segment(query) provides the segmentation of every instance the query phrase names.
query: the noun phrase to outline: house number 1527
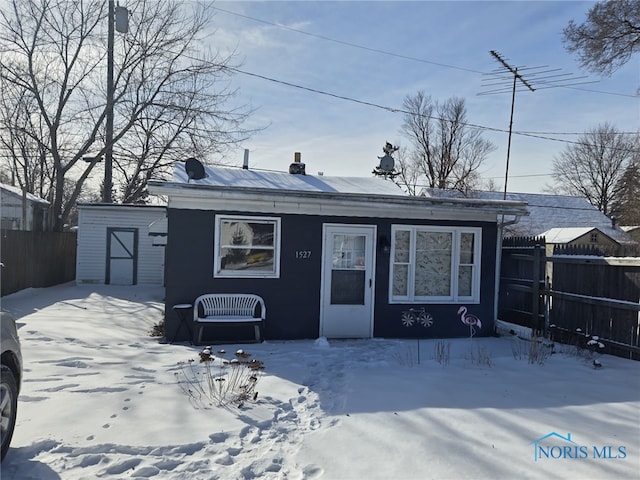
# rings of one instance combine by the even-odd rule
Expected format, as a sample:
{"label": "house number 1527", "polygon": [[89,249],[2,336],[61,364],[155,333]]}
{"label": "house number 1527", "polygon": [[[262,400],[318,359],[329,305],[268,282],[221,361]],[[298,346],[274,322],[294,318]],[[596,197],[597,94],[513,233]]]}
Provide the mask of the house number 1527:
{"label": "house number 1527", "polygon": [[295,251],[295,258],[298,259],[309,259],[311,256],[312,251],[302,250],[299,250]]}

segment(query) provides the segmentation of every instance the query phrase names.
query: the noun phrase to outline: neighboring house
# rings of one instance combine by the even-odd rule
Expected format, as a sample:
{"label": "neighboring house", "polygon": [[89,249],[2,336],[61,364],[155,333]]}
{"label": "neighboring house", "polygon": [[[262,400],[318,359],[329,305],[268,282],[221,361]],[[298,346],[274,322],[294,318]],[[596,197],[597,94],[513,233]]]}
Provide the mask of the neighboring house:
{"label": "neighboring house", "polygon": [[78,212],[76,275],[76,284],[146,285],[163,285],[164,267],[164,251],[163,242],[158,242],[158,238],[163,239],[163,228],[162,223],[165,219],[165,206],[106,204],[90,204],[78,203]]}
{"label": "neighboring house", "polygon": [[23,194],[22,189],[6,184],[0,184],[0,227],[3,229],[14,230],[45,231],[48,229],[49,221],[49,202],[32,194],[28,193]]}
{"label": "neighboring house", "polygon": [[181,163],[177,165],[172,182],[149,181],[150,193],[168,196],[165,280],[165,332],[168,338],[188,339],[172,306],[191,302],[204,293],[249,293],[261,295],[267,305],[266,339],[403,337],[407,338],[450,337],[493,334],[496,314],[497,257],[502,220],[514,222],[527,213],[525,202],[515,201],[410,197],[392,183],[378,178],[347,178],[206,167],[206,179],[189,181]]}
{"label": "neighboring house", "polygon": [[[540,236],[553,229],[581,228],[590,231],[597,228],[597,245],[610,245],[612,241],[619,244],[632,243],[633,238],[604,214],[582,197],[559,195],[516,193],[507,193],[507,200],[526,202],[529,212],[529,216],[524,218],[517,224],[505,228],[505,237],[520,236]],[[503,192],[470,192],[464,196],[459,192],[448,190],[425,189],[422,194],[434,197],[443,197],[489,199],[503,199]],[[588,235],[589,244],[593,244],[590,240],[596,238]]]}
{"label": "neighboring house", "polygon": [[547,255],[553,254],[553,247],[557,245],[564,246],[618,246],[618,242],[597,228],[587,227],[569,227],[565,228],[553,228],[541,234],[546,239],[546,245]]}
{"label": "neighboring house", "polygon": [[621,229],[631,236],[631,237],[635,242],[640,243],[640,226],[621,226]]}

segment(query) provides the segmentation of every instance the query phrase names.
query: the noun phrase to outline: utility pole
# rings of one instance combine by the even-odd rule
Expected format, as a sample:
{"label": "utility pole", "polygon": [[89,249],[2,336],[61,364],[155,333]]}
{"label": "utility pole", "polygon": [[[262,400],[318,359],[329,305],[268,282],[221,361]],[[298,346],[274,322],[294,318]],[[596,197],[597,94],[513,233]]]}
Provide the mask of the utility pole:
{"label": "utility pole", "polygon": [[114,49],[115,9],[114,0],[108,0],[108,20],[107,85],[106,115],[105,148],[104,180],[103,189],[103,203],[112,203],[112,174],[113,152],[113,134],[114,112]]}
{"label": "utility pole", "polygon": [[128,10],[124,7],[114,5],[114,0],[108,0],[108,30],[107,53],[107,88],[106,111],[105,150],[104,180],[102,201],[105,203],[112,203],[112,195],[113,183],[112,179],[113,153],[114,109],[114,42],[115,30],[121,33],[128,33]]}

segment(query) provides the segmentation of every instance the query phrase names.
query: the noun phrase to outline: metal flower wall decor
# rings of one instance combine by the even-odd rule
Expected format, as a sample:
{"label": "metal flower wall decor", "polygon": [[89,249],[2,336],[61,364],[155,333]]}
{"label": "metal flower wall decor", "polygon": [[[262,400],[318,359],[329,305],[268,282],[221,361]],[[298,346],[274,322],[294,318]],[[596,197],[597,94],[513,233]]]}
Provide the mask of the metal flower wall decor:
{"label": "metal flower wall decor", "polygon": [[433,316],[423,308],[419,309],[414,309],[412,308],[407,311],[403,311],[401,315],[401,321],[404,327],[421,326],[427,328],[432,326],[434,322]]}

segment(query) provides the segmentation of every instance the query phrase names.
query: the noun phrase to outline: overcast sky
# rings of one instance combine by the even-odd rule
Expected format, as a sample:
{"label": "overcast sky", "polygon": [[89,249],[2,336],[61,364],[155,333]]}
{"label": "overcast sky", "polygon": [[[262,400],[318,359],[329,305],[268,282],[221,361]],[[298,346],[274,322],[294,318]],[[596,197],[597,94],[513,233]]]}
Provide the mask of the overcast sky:
{"label": "overcast sky", "polygon": [[473,1],[356,2],[300,1],[231,2],[217,1],[210,46],[223,52],[235,50],[242,65],[232,81],[239,90],[237,100],[256,109],[248,126],[267,127],[230,153],[228,160],[241,166],[244,148],[249,149],[251,167],[287,171],[296,151],[300,151],[308,173],[338,176],[370,176],[386,141],[405,146],[409,143],[400,133],[403,114],[392,109],[401,109],[404,98],[421,90],[441,102],[457,95],[466,98],[469,123],[489,128],[483,136],[497,145],[482,172],[483,179],[493,178],[503,189],[512,93],[478,95],[489,90],[486,73],[502,67],[489,52],[494,49],[536,87],[541,66],[557,68],[570,79],[598,82],[570,87],[520,91],[516,93],[513,132],[534,132],[539,138],[516,134],[512,136],[508,186],[510,191],[537,193],[550,181],[552,160],[580,134],[607,121],[622,131],[638,131],[640,121],[638,89],[640,81],[637,57],[608,78],[580,70],[576,56],[568,53],[562,45],[562,31],[570,19],[582,22],[593,2],[571,1]]}

